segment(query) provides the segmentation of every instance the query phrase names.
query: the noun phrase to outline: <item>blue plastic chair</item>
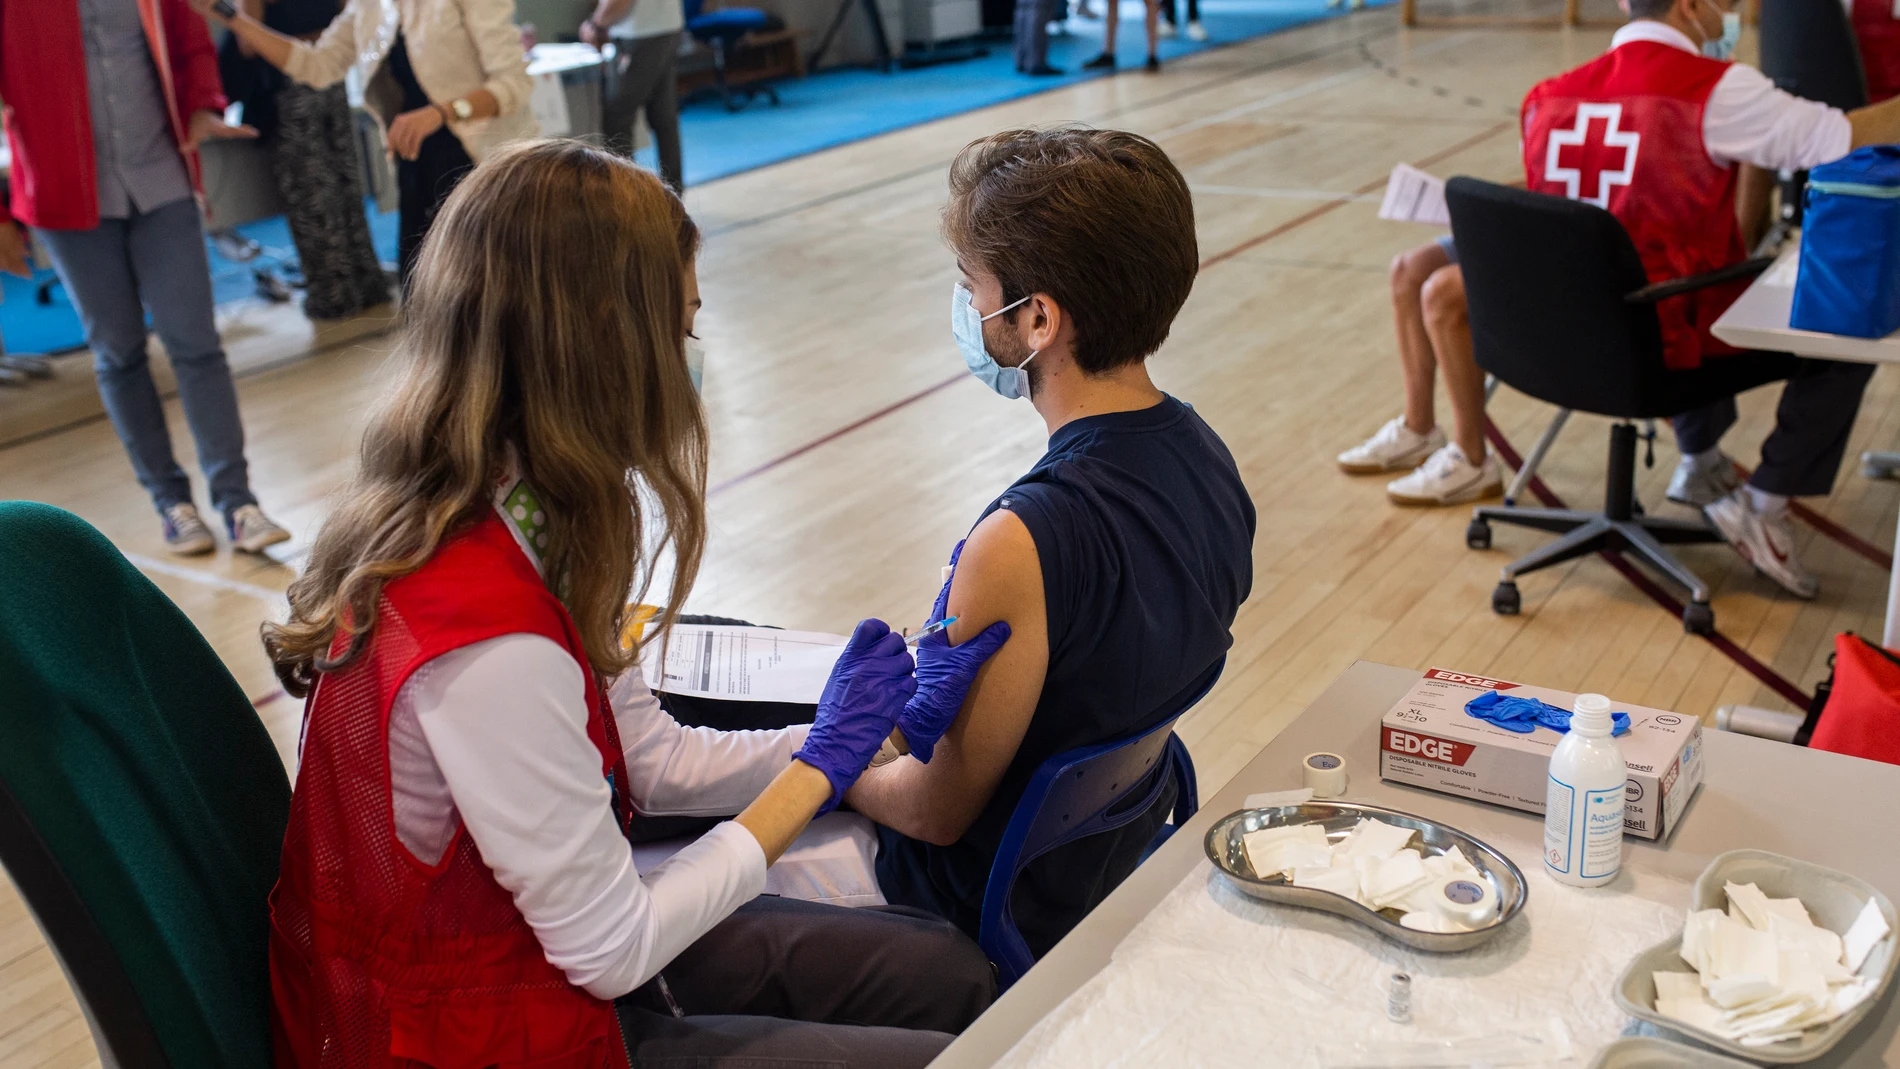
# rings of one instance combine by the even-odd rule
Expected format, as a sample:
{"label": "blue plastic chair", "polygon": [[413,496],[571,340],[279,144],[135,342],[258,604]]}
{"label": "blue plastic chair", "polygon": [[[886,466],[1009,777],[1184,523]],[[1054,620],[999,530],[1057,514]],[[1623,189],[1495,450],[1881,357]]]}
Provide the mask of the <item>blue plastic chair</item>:
{"label": "blue plastic chair", "polygon": [[[728,78],[729,61],[737,43],[749,33],[782,28],[783,22],[769,12],[755,8],[730,7],[708,12],[704,10],[705,0],[684,0],[683,13],[686,32],[712,50],[716,85],[727,110],[738,111],[743,105],[736,102]],[[776,107],[780,102],[775,89],[765,84],[749,84],[740,87],[740,93],[748,100],[762,94]]]}
{"label": "blue plastic chair", "polygon": [[[1023,868],[1038,858],[1077,839],[1118,829],[1148,812],[1171,780],[1178,786],[1171,824],[1164,824],[1143,852],[1142,861],[1198,811],[1197,785],[1192,760],[1183,742],[1171,732],[1175,722],[1211,690],[1225,665],[1223,657],[1206,685],[1165,721],[1131,738],[1068,750],[1051,756],[1037,769],[1011,817],[989,875],[980,915],[979,944],[998,969],[999,990],[1008,988],[1036,962],[1013,918],[1010,895]],[[1149,776],[1158,762],[1166,762],[1167,774]]]}

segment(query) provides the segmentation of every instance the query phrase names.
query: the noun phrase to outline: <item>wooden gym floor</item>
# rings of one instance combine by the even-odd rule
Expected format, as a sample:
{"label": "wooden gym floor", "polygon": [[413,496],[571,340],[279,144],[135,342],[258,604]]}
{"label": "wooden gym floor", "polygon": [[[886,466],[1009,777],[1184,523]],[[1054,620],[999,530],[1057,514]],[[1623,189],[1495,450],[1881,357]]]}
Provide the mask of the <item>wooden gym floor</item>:
{"label": "wooden gym floor", "polygon": [[[1254,592],[1240,613],[1225,679],[1180,726],[1211,794],[1354,659],[1455,668],[1709,716],[1723,702],[1788,705],[1595,557],[1524,578],[1522,616],[1494,617],[1487,601],[1500,564],[1544,537],[1500,526],[1490,553],[1464,547],[1465,509],[1403,510],[1386,504],[1380,479],[1341,476],[1331,458],[1398,411],[1400,394],[1387,296],[1386,264],[1436,231],[1376,220],[1377,194],[1394,162],[1509,181],[1519,177],[1515,104],[1534,81],[1588,59],[1607,44],[1609,30],[1451,25],[1404,31],[1386,8],[1179,60],[1157,77],[1128,72],[851,145],[691,190],[687,201],[709,237],[701,263],[713,447],[712,544],[690,608],[796,627],[845,631],[862,615],[921,623],[948,551],[985,504],[1041,454],[1045,436],[1030,406],[1002,402],[965,375],[948,335],[947,308],[955,268],[935,233],[948,159],[969,138],[1007,126],[1068,120],[1133,129],[1158,139],[1195,186],[1203,273],[1153,371],[1163,388],[1195,404],[1233,450],[1259,509]],[[388,338],[374,333],[300,359],[237,359],[254,481],[267,507],[301,536],[277,564],[227,554],[186,562],[165,557],[154,518],[106,422],[35,416],[31,390],[0,398],[0,498],[36,498],[74,510],[105,531],[204,631],[256,704],[288,760],[301,708],[279,692],[256,640],[347,470],[365,407],[378,395]],[[1783,596],[1722,547],[1689,547],[1682,556],[1714,584],[1718,627],[1736,643],[1806,689],[1820,677],[1834,632],[1878,633],[1887,577],[1871,562],[1804,528],[1802,552],[1824,583],[1813,604]],[[53,959],[11,888],[0,880],[0,1067],[97,1065],[85,1026]],[[1851,458],[1900,438],[1895,375],[1884,368],[1873,380],[1836,492],[1813,507],[1870,543],[1891,545],[1896,489],[1858,477]],[[1574,504],[1601,499],[1606,422],[1577,417],[1542,470],[1547,484]],[[1491,411],[1519,450],[1528,449],[1551,409],[1502,390]],[[1770,422],[1776,390],[1750,393],[1728,447],[1748,464]],[[253,334],[293,354],[312,340],[294,316],[239,312]],[[1639,492],[1654,510],[1676,456],[1666,431]],[[1557,5],[1496,0],[1495,13],[1555,15]],[[174,439],[188,467],[192,448],[173,403]]]}

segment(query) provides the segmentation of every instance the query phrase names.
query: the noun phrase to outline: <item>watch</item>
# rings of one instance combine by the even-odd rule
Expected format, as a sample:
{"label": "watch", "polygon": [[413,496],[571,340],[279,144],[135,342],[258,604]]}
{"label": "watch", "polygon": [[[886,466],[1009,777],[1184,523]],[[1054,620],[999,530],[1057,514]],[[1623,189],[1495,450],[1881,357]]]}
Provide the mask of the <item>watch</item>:
{"label": "watch", "polygon": [[457,98],[451,102],[449,106],[458,120],[467,121],[473,117],[473,108],[466,98]]}

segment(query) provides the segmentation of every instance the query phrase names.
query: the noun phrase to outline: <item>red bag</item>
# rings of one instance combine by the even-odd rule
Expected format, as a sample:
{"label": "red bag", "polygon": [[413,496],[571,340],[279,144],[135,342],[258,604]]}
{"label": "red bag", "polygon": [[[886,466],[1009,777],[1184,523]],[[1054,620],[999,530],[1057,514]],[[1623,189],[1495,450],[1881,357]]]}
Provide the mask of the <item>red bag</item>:
{"label": "red bag", "polygon": [[1833,684],[1822,715],[1817,719],[1809,744],[1811,749],[1824,750],[1900,765],[1900,658],[1852,633],[1836,635]]}

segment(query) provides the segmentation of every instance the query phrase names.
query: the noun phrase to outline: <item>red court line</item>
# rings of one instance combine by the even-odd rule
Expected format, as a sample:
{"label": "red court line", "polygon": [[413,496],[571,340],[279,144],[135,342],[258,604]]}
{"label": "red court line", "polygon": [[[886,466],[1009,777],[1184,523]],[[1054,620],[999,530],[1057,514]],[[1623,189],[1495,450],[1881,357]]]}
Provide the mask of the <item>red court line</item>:
{"label": "red court line", "polygon": [[[1345,197],[1338,200],[1330,201],[1226,250],[1204,259],[1199,266],[1201,270],[1205,270],[1271,240],[1333,211],[1351,201]],[[1507,122],[1498,124],[1438,152],[1418,160],[1413,166],[1426,167],[1472,147],[1515,125]],[[1350,196],[1357,196],[1373,192],[1386,186],[1388,178],[1380,178],[1354,189]]]}
{"label": "red court line", "polygon": [[786,453],[713,486],[706,494],[709,498],[795,459],[819,447],[904,408],[967,377],[967,372],[960,372],[808,442]]}
{"label": "red court line", "polygon": [[[1755,658],[1729,638],[1718,631],[1703,637],[1732,661],[1804,712],[1812,703],[1812,698],[1795,684]],[[1671,594],[1617,551],[1607,550],[1598,554],[1633,585],[1661,607],[1679,617],[1684,607]],[[1483,432],[1503,460],[1515,469],[1521,467],[1522,459],[1487,414]],[[1538,476],[1533,476],[1529,488],[1547,507],[1566,508],[1563,502]]]}
{"label": "red court line", "polygon": [[[1891,555],[1795,500],[1790,499],[1789,510],[1813,529],[1831,538],[1889,572],[1893,570],[1893,559]],[[1744,482],[1752,475],[1751,470],[1736,462],[1734,468]]]}
{"label": "red court line", "polygon": [[275,701],[290,697],[280,686],[260,696],[249,699],[252,705],[256,708],[260,708]]}

